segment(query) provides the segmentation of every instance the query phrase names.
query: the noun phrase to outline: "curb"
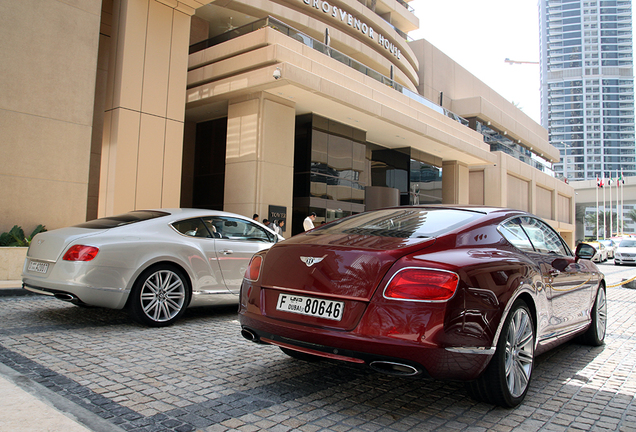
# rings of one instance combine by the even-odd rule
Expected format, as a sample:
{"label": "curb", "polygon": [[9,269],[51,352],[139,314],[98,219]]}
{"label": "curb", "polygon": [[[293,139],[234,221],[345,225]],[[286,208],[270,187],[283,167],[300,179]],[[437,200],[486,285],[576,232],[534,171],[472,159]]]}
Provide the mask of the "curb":
{"label": "curb", "polygon": [[30,296],[39,296],[43,294],[39,294],[32,292],[31,292],[22,288],[4,288],[0,289],[0,297],[7,297]]}
{"label": "curb", "polygon": [[[43,403],[53,408],[64,415],[72,421],[92,432],[124,432],[124,430],[84,408],[23,375],[9,367],[0,363],[0,375],[21,390],[27,393],[30,397]],[[37,420],[41,422],[42,430],[49,430],[46,426],[47,419],[43,418]],[[8,415],[11,413],[3,413],[0,418],[4,415]],[[36,418],[39,413],[32,413]]]}
{"label": "curb", "polygon": [[22,280],[2,280],[0,283],[0,297],[10,297],[23,296],[40,295],[22,288]]}

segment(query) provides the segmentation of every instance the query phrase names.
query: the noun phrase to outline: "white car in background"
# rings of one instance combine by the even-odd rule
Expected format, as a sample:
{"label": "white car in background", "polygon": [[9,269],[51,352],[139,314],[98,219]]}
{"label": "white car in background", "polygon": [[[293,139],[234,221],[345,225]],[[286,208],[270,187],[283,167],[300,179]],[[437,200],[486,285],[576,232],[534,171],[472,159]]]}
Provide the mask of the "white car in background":
{"label": "white car in background", "polygon": [[603,244],[605,247],[607,251],[607,258],[609,259],[613,259],[615,254],[615,251],[617,247],[617,243],[614,240],[610,239],[606,239],[604,240],[599,240],[599,243]]}
{"label": "white car in background", "polygon": [[608,257],[608,253],[606,248],[605,245],[596,241],[591,241],[587,242],[583,242],[590,245],[594,247],[596,251],[596,252],[592,259],[593,262],[597,262],[599,263],[607,261]]}
{"label": "white car in background", "polygon": [[614,261],[614,265],[631,264],[636,264],[636,238],[625,238],[620,241],[615,252]]}
{"label": "white car in background", "polygon": [[270,247],[284,238],[265,226],[246,217],[232,213],[195,209],[136,210],[122,215],[102,218],[73,226],[41,233],[34,237],[29,248],[22,273],[24,289],[51,296],[76,304],[128,310],[136,321],[151,326],[163,326],[171,324],[190,306],[236,304],[242,280],[253,254]]}

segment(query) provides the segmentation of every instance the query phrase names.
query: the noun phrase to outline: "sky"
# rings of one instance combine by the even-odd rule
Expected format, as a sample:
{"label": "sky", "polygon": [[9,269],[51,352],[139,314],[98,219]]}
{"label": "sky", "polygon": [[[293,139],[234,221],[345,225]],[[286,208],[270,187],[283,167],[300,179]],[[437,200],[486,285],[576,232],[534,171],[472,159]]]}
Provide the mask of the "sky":
{"label": "sky", "polygon": [[506,58],[519,61],[531,61],[538,62],[540,53],[538,7],[537,0],[414,0],[409,3],[414,9],[419,20],[420,30],[409,32],[410,38],[427,40],[506,99],[517,104],[520,109],[536,122],[540,124],[540,68],[538,64],[520,64],[511,65],[505,62]]}

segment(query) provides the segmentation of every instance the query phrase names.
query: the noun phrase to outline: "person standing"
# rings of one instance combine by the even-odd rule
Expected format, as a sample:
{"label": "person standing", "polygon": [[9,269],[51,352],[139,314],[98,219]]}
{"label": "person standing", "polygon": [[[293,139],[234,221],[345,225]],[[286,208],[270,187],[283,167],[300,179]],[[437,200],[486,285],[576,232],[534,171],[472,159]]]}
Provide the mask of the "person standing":
{"label": "person standing", "polygon": [[316,219],[316,213],[313,212],[307,216],[304,220],[303,223],[303,227],[305,231],[307,231],[313,229],[314,227],[313,221]]}
{"label": "person standing", "polygon": [[259,219],[259,215],[257,214],[253,214],[253,219],[254,221],[258,221]]}
{"label": "person standing", "polygon": [[274,221],[273,228],[276,233],[282,236],[283,231],[283,227],[285,222],[283,219],[278,220]]}

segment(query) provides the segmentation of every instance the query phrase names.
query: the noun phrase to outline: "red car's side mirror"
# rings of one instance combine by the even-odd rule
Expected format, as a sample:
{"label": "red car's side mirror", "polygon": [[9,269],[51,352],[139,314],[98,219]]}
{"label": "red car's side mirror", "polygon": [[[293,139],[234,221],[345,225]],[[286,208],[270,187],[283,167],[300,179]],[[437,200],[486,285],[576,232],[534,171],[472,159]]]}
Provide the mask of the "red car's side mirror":
{"label": "red car's side mirror", "polygon": [[593,258],[597,251],[594,247],[588,244],[584,243],[580,243],[577,247],[575,252],[575,256],[577,260],[581,259],[585,259],[590,260]]}

